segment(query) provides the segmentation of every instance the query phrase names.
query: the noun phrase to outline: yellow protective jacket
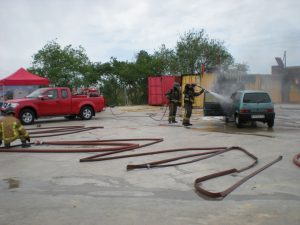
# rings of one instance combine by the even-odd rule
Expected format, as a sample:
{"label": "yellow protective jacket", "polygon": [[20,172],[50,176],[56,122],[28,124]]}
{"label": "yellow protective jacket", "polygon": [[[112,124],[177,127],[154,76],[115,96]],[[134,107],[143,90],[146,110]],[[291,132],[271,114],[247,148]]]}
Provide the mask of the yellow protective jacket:
{"label": "yellow protective jacket", "polygon": [[19,138],[23,141],[27,138],[29,137],[29,135],[22,125],[19,120],[12,115],[8,115],[6,116],[1,118],[0,121],[0,139],[4,141],[4,143],[10,143]]}

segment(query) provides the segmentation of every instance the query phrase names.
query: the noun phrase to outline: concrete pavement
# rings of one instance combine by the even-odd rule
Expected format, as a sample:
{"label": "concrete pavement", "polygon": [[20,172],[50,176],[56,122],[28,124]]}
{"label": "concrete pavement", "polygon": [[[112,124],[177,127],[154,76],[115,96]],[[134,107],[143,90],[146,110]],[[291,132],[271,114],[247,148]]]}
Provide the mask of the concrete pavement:
{"label": "concrete pavement", "polygon": [[59,153],[0,153],[0,225],[42,225],[93,224],[121,225],[160,224],[168,225],[197,224],[231,224],[298,225],[300,220],[300,169],[293,164],[292,159],[294,155],[300,152],[300,105],[276,105],[276,116],[274,129],[269,129],[266,125],[258,123],[255,127],[248,123],[240,130],[232,123],[227,124],[220,118],[203,118],[201,110],[194,110],[191,122],[195,125],[188,129],[179,125],[168,125],[166,115],[162,118],[165,111],[163,107],[138,106],[108,108],[90,121],[67,121],[62,118],[44,119],[29,127],[36,127],[37,123],[41,127],[82,125],[89,126],[104,126],[104,128],[76,134],[45,138],[40,140],[82,140],[132,138],[164,138],[163,142],[133,151],[140,152],[185,147],[241,146],[257,156],[260,162],[252,169],[236,175],[213,180],[204,184],[209,190],[222,191],[245,176],[281,155],[283,160],[257,175],[235,190],[223,200],[212,200],[197,195],[194,190],[193,183],[196,178],[218,171],[233,168],[239,168],[251,161],[241,153],[233,152],[195,163],[173,167],[126,171],[126,165],[142,163],[179,155],[180,153],[113,160],[100,162],[79,163],[79,159],[95,153]]}

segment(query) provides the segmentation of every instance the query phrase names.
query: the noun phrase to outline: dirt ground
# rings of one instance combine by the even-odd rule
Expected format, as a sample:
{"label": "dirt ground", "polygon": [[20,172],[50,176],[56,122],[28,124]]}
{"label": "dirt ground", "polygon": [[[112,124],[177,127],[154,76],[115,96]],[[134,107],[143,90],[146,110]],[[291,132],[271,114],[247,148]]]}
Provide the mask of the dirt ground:
{"label": "dirt ground", "polygon": [[[183,111],[179,110],[177,118],[179,123],[170,125],[167,121],[168,110],[162,106],[133,106],[108,108],[89,121],[76,120],[70,121],[60,118],[50,118],[38,120],[34,125],[26,126],[27,129],[36,128],[79,126],[103,126],[103,128],[72,134],[38,138],[32,138],[32,141],[68,141],[146,138],[163,138],[162,142],[153,145],[127,152],[128,153],[138,153],[177,148],[218,147],[240,146],[258,157],[258,163],[251,169],[212,180],[203,184],[206,189],[217,192],[224,190],[254,171],[274,160],[279,156],[283,156],[282,160],[258,174],[240,186],[223,199],[212,199],[196,193],[194,186],[195,179],[216,172],[233,168],[241,168],[253,162],[241,152],[234,151],[197,162],[177,166],[127,171],[126,165],[145,163],[183,155],[179,152],[174,153],[136,157],[94,162],[78,162],[82,158],[94,155],[97,153],[24,153],[0,152],[0,225],[44,225],[91,224],[124,225],[156,224],[173,225],[193,224],[218,225],[222,224],[235,225],[245,224],[250,225],[298,225],[300,220],[300,168],[293,164],[293,157],[300,152],[300,105],[281,105],[275,106],[276,117],[274,128],[270,129],[263,123],[246,124],[240,129],[236,128],[234,123],[225,123],[221,117],[203,117],[201,109],[194,109],[191,123],[194,125],[188,128],[181,126]],[[62,148],[62,146],[47,145],[42,148],[55,149]],[[32,145],[31,149],[38,149],[42,146]],[[73,147],[63,146],[67,150]],[[144,142],[134,141],[140,145]]]}

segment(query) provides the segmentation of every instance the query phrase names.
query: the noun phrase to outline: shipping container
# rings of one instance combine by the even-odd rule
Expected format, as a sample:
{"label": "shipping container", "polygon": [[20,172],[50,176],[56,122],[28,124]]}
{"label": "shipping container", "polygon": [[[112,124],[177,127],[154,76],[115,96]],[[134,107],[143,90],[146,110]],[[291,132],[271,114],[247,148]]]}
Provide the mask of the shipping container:
{"label": "shipping container", "polygon": [[148,77],[148,104],[151,105],[162,105],[167,104],[168,101],[165,95],[166,92],[173,87],[174,82],[178,82],[178,78],[176,76],[172,76],[168,75],[169,76],[162,76],[152,77]]}

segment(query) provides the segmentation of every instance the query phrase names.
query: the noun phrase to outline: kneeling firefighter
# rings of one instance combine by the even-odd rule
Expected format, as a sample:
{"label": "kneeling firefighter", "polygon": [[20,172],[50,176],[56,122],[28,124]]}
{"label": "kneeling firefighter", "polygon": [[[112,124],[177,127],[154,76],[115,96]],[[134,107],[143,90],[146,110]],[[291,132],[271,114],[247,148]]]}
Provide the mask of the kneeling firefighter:
{"label": "kneeling firefighter", "polygon": [[169,117],[168,119],[169,123],[177,123],[176,118],[177,108],[180,104],[181,95],[180,92],[180,84],[177,82],[175,82],[172,89],[169,90],[165,95],[169,101]]}
{"label": "kneeling firefighter", "polygon": [[1,111],[4,117],[3,116],[0,120],[0,144],[1,146],[3,141],[4,142],[4,146],[8,148],[10,147],[10,143],[14,141],[19,138],[21,140],[23,148],[30,147],[30,138],[28,133],[24,128],[19,120],[15,117],[14,116],[15,112],[13,107],[9,107],[2,111]]}
{"label": "kneeling firefighter", "polygon": [[190,122],[190,118],[192,114],[193,105],[194,101],[194,97],[201,95],[202,93],[206,91],[205,89],[201,87],[202,90],[201,91],[197,93],[194,89],[197,85],[195,84],[186,84],[185,87],[183,94],[184,92],[184,107],[185,111],[183,121],[183,125],[185,126],[189,126],[193,125]]}

